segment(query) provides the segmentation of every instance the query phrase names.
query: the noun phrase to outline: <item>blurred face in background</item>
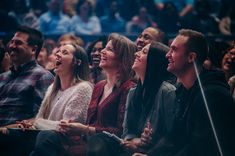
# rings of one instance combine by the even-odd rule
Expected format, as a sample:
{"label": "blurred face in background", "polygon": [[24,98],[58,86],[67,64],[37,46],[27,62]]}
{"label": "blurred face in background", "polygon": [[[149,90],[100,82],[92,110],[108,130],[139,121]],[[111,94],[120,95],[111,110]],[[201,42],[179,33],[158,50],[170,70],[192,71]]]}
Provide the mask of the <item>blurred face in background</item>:
{"label": "blurred face in background", "polygon": [[139,52],[144,46],[145,46],[153,41],[160,41],[160,36],[161,38],[159,31],[158,33],[157,29],[150,27],[149,27],[145,29],[138,37],[136,41],[136,44]]}
{"label": "blurred face in background", "polygon": [[56,47],[52,50],[52,52],[48,57],[48,61],[45,68],[48,70],[53,70],[55,68],[56,58],[56,54],[59,49],[60,48]]}
{"label": "blurred face in background", "polygon": [[222,62],[222,68],[224,71],[228,71],[235,70],[235,48],[234,48],[230,50],[224,55]]}
{"label": "blurred face in background", "polygon": [[91,53],[92,63],[92,64],[94,67],[98,67],[100,63],[101,57],[101,52],[104,47],[103,46],[101,41],[98,41],[94,46]]}
{"label": "blurred face in background", "polygon": [[48,61],[48,57],[47,50],[44,48],[42,48],[37,58],[37,62],[42,66],[45,67]]}

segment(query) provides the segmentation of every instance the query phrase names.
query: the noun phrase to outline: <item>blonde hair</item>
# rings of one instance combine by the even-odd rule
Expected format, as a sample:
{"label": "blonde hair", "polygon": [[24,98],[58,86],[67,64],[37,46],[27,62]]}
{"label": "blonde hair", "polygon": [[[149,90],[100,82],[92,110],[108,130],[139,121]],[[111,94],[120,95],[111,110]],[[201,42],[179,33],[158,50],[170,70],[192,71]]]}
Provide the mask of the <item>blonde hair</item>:
{"label": "blonde hair", "polygon": [[[71,44],[75,49],[74,53],[73,54],[73,60],[74,64],[73,69],[73,79],[71,83],[71,86],[73,86],[78,83],[82,81],[88,81],[89,79],[89,68],[88,57],[85,51],[82,47],[75,45]],[[43,101],[39,110],[39,112],[36,117],[36,118],[41,117],[45,119],[47,119],[49,115],[51,107],[50,109],[50,107],[52,102],[56,96],[58,92],[61,87],[60,79],[58,75],[56,75],[54,81],[54,82],[51,87],[52,87],[51,92],[48,93],[48,95],[46,95],[44,100]],[[81,64],[77,64],[76,61],[77,61],[80,60],[81,62]]]}

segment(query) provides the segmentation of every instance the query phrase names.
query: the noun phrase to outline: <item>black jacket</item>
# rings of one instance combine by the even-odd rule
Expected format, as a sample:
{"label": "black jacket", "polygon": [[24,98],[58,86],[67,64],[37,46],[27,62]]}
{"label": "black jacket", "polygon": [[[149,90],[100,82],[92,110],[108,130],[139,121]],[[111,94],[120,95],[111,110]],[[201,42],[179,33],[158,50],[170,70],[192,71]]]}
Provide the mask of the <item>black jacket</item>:
{"label": "black jacket", "polygon": [[[181,85],[177,88],[176,92],[174,120],[171,130],[166,135],[162,137],[154,147],[149,151],[148,155],[169,156],[219,156],[220,154],[208,115],[205,104],[200,87],[197,80],[194,85],[188,90]],[[222,150],[223,156],[234,156],[235,144],[235,105],[229,90],[229,87],[226,81],[223,73],[218,71],[203,71],[200,75],[202,86],[211,116],[213,122],[215,127],[216,134],[218,138],[219,143]]]}

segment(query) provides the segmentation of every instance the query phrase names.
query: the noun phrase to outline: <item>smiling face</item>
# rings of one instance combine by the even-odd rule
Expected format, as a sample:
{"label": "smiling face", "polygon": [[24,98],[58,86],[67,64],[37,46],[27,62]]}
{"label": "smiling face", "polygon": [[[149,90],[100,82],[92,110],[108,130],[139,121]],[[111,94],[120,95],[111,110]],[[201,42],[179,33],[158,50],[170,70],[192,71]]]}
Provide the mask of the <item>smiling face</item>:
{"label": "smiling face", "polygon": [[168,65],[167,70],[172,73],[178,77],[179,76],[183,74],[189,66],[189,64],[193,65],[191,64],[193,63],[189,63],[187,50],[185,44],[186,43],[188,38],[184,36],[178,35],[173,41],[170,47],[170,49],[166,56],[169,62]]}
{"label": "smiling face", "polygon": [[160,38],[162,37],[160,32],[156,29],[151,27],[147,28],[146,28],[138,37],[136,41],[136,44],[139,52],[144,46],[145,46],[153,41],[157,41],[161,42],[162,39]]}
{"label": "smiling face", "polygon": [[102,42],[100,41],[96,43],[93,48],[91,54],[92,62],[93,66],[98,67],[100,62],[101,56],[101,52],[103,48]]}
{"label": "smiling face", "polygon": [[114,69],[118,69],[118,64],[121,62],[119,62],[117,57],[113,48],[112,41],[111,39],[107,44],[105,48],[101,51],[101,60],[99,65],[102,69],[107,70]]}
{"label": "smiling face", "polygon": [[28,34],[23,33],[21,32],[17,32],[11,40],[8,46],[9,46],[9,51],[11,60],[13,64],[16,68],[21,65],[28,62],[34,58],[35,58],[35,48],[33,46],[29,46],[28,42],[28,38],[29,38]]}
{"label": "smiling face", "polygon": [[140,78],[144,78],[147,64],[147,58],[150,46],[150,44],[147,44],[142,50],[135,53],[135,60],[133,65],[132,68]]}
{"label": "smiling face", "polygon": [[222,69],[225,71],[230,71],[235,70],[234,68],[235,66],[235,48],[234,48],[230,50],[224,55],[222,62]]}
{"label": "smiling face", "polygon": [[54,70],[56,74],[60,76],[65,75],[72,74],[73,72],[74,61],[73,60],[74,56],[73,54],[75,50],[75,48],[71,45],[65,45],[60,47],[56,54],[56,61],[55,70]]}

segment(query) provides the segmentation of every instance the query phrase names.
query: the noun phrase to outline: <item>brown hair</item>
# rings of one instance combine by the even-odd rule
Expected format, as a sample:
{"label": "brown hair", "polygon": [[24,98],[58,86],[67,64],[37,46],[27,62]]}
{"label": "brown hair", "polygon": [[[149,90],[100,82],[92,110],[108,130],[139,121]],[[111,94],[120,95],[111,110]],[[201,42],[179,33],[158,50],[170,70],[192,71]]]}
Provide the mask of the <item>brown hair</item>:
{"label": "brown hair", "polygon": [[[90,80],[89,79],[89,68],[88,57],[85,51],[82,47],[76,45],[70,44],[71,45],[75,48],[75,50],[73,54],[73,60],[74,64],[73,69],[73,80],[71,84],[71,86],[73,86],[78,83],[85,80],[86,81]],[[54,83],[52,85],[52,89],[50,93],[45,98],[42,103],[38,115],[37,113],[37,117],[48,118],[49,113],[50,111],[50,107],[51,103],[56,96],[56,95],[61,87],[60,78],[56,74]],[[81,64],[80,65],[76,63],[79,60],[81,60]]]}
{"label": "brown hair", "polygon": [[134,74],[131,67],[132,67],[134,60],[134,54],[137,50],[137,48],[136,44],[126,37],[122,35],[120,35],[116,33],[113,33],[109,35],[108,41],[112,40],[112,45],[116,55],[120,62],[119,71],[119,83],[121,83],[133,77]]}
{"label": "brown hair", "polygon": [[188,37],[188,39],[184,46],[186,46],[188,51],[191,52],[195,52],[197,54],[197,58],[196,62],[201,66],[207,57],[208,51],[209,50],[207,41],[205,37],[202,33],[189,29],[182,29],[179,31],[179,35]]}

